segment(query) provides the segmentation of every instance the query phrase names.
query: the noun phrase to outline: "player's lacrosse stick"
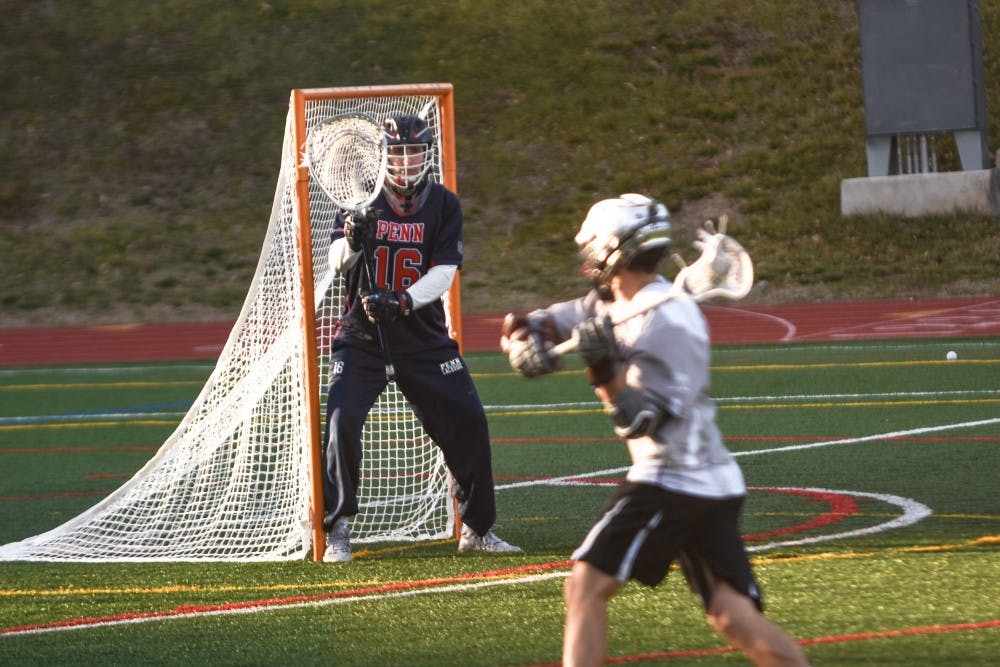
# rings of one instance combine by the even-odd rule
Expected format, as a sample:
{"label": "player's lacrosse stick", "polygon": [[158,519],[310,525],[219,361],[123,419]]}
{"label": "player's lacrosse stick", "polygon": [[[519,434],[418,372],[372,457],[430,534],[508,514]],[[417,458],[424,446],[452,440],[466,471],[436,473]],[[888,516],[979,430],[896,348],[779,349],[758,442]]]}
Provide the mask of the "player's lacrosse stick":
{"label": "player's lacrosse stick", "polygon": [[[689,266],[677,255],[673,256],[681,267],[669,292],[662,297],[641,305],[635,310],[613,321],[612,326],[616,327],[665,303],[682,295],[686,295],[697,303],[712,298],[722,298],[730,300],[739,300],[746,296],[752,287],[754,274],[752,259],[743,247],[734,239],[726,234],[727,219],[723,215],[719,220],[719,232],[715,231],[711,221],[706,222],[704,227],[698,229],[698,238],[693,245],[702,251],[697,260]],[[562,356],[576,349],[579,341],[575,336],[553,347],[551,353]]]}
{"label": "player's lacrosse stick", "polygon": [[[311,174],[325,194],[341,209],[354,215],[362,215],[365,210],[377,197],[386,176],[387,166],[387,151],[383,127],[370,116],[360,113],[348,113],[331,118],[310,131],[306,141],[304,158]],[[378,290],[371,251],[366,240],[362,249],[365,272],[372,294],[377,296]],[[379,322],[376,326],[384,359],[387,379],[395,379],[395,371],[383,326]]]}

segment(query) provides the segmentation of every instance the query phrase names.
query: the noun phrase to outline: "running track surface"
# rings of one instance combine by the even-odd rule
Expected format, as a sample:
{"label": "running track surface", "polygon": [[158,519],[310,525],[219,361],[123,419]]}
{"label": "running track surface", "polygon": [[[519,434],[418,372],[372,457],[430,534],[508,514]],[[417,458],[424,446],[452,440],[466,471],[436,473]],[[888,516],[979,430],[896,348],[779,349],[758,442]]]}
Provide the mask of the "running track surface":
{"label": "running track surface", "polygon": [[[940,298],[899,301],[888,300],[757,306],[703,306],[715,344],[791,343],[820,341],[989,336],[1000,335],[1000,296],[985,297]],[[206,323],[125,324],[82,327],[22,328],[0,329],[0,366],[73,363],[217,359],[228,337],[233,323]],[[497,350],[503,313],[470,313],[463,316],[463,341],[465,352]]]}

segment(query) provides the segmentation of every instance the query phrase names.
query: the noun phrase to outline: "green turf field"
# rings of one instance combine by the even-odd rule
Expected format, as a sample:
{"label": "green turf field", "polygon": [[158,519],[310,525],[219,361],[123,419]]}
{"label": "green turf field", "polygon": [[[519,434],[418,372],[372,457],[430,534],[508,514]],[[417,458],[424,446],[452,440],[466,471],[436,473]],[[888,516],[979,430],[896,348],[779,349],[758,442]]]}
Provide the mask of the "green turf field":
{"label": "green turf field", "polygon": [[[770,615],[801,640],[815,665],[991,665],[1000,659],[1000,338],[717,347],[713,375],[722,426],[751,486],[743,525]],[[105,564],[0,563],[0,665],[551,665],[559,662],[563,611],[560,595],[568,558],[629,461],[590,393],[578,367],[533,381],[516,377],[499,354],[473,353],[467,357],[490,417],[499,508],[498,535],[525,548],[523,555],[458,556],[454,543],[362,545],[353,563]],[[0,368],[0,544],[29,537],[68,521],[115,489],[150,458],[175,427],[211,370],[209,363]],[[710,629],[678,574],[655,590],[631,584],[611,603],[609,658],[644,665],[745,665]],[[957,361],[944,360],[948,349],[958,351]]]}

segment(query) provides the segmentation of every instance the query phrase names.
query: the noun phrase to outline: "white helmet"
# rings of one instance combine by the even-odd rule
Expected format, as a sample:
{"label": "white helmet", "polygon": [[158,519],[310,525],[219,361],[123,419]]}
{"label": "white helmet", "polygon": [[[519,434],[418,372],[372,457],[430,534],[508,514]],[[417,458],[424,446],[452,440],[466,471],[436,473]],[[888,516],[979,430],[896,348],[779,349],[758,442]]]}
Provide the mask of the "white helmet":
{"label": "white helmet", "polygon": [[657,248],[668,249],[671,243],[669,213],[665,205],[643,195],[628,193],[616,198],[602,200],[593,205],[575,238],[583,264],[581,271],[597,285],[607,282],[618,269],[626,265],[640,253]]}

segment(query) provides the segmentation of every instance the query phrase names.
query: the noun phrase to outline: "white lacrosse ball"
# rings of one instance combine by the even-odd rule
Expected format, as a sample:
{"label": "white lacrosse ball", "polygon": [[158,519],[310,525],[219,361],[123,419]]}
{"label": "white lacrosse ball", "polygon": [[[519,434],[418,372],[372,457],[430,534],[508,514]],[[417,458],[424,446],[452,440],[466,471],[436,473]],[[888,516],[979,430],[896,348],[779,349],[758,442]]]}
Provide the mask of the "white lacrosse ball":
{"label": "white lacrosse ball", "polygon": [[957,353],[953,350],[949,350],[946,354],[946,359],[950,361],[951,360],[956,360],[958,357]]}

